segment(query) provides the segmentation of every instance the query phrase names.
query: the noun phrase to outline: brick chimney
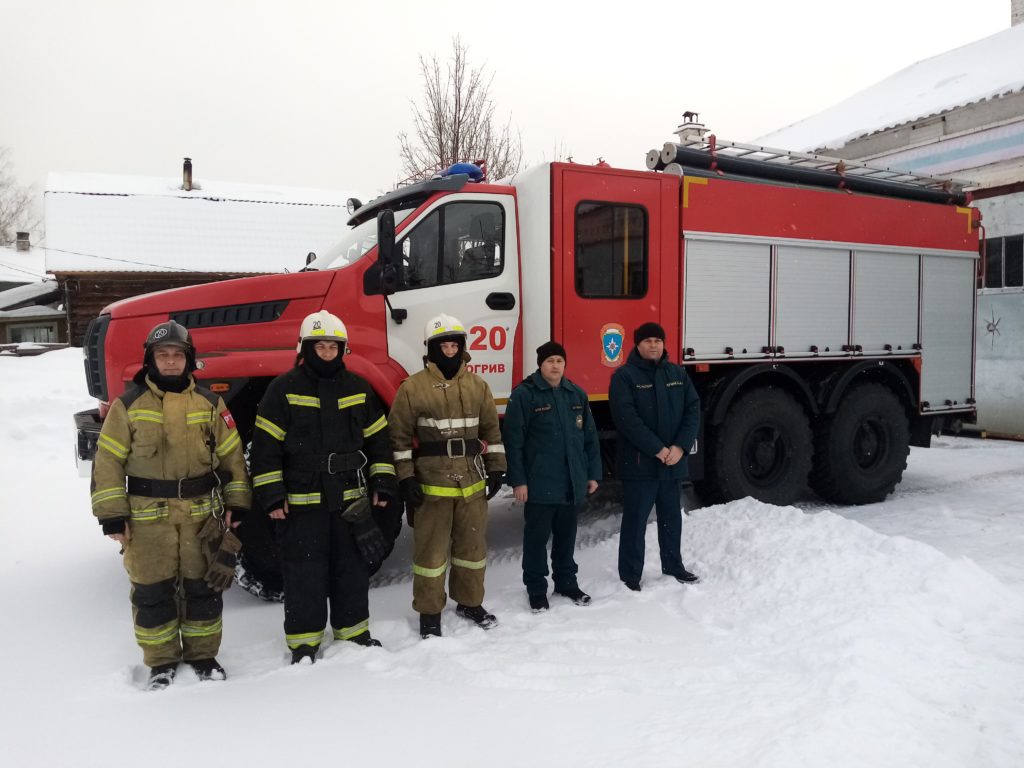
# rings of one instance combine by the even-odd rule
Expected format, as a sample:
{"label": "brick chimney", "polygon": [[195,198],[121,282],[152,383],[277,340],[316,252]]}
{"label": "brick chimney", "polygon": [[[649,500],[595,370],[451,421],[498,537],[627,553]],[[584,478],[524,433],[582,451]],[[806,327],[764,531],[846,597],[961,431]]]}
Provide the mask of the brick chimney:
{"label": "brick chimney", "polygon": [[30,251],[30,233],[26,232],[16,232],[16,251]]}

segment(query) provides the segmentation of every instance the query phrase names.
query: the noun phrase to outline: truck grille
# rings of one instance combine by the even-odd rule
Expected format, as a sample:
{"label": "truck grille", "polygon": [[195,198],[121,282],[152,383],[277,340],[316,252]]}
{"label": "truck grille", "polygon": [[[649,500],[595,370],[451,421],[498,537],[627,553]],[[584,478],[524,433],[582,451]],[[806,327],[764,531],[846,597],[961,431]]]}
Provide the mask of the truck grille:
{"label": "truck grille", "polygon": [[105,337],[111,317],[107,313],[97,317],[90,321],[85,333],[83,347],[85,372],[88,390],[90,395],[102,401],[107,401],[107,386],[105,366]]}
{"label": "truck grille", "polygon": [[268,322],[279,319],[289,301],[279,301],[265,302],[190,310],[171,313],[169,318],[192,330],[205,327],[223,326]]}

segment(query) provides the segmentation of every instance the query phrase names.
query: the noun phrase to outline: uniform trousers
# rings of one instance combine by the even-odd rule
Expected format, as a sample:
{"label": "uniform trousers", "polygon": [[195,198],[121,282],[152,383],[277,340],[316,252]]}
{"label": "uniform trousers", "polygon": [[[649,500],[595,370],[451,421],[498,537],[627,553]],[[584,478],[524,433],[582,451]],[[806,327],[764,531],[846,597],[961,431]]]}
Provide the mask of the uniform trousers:
{"label": "uniform trousers", "polygon": [[483,603],[486,549],[487,501],[482,491],[471,498],[428,496],[415,512],[413,582],[413,609],[422,614],[440,614],[446,604],[445,573],[450,568],[448,583],[451,596],[456,602],[473,608]]}
{"label": "uniform trousers", "polygon": [[324,628],[329,618],[335,639],[347,640],[368,631],[368,600],[369,574],[367,566],[357,548],[350,524],[342,519],[340,510],[331,512],[318,504],[303,508],[292,506],[285,520],[276,522],[280,544],[285,596],[285,617],[284,626],[288,647],[294,649],[303,645],[318,645],[321,641]]}
{"label": "uniform trousers", "polygon": [[624,499],[618,558],[619,578],[625,582],[640,582],[642,575],[645,556],[645,539],[646,527],[652,507],[656,507],[657,529],[662,572],[668,574],[680,574],[683,570],[680,548],[681,528],[680,481],[663,472],[658,478],[623,481]]}
{"label": "uniform trousers", "polygon": [[530,595],[545,595],[547,591],[548,559],[547,544],[551,540],[551,570],[555,591],[569,591],[578,587],[576,575],[579,569],[574,559],[577,526],[578,507],[570,504],[540,504],[527,501],[524,507],[523,558],[523,581]]}
{"label": "uniform trousers", "polygon": [[[204,580],[208,564],[197,535],[209,515],[193,516],[190,500],[166,500],[167,515],[144,520],[134,519],[129,523],[130,535],[124,547],[124,564],[131,582],[131,599],[136,639],[143,651],[144,664],[151,667],[182,661],[193,661],[213,658],[219,650],[222,633],[222,596],[208,587]],[[163,504],[155,504],[154,509],[161,509]]]}

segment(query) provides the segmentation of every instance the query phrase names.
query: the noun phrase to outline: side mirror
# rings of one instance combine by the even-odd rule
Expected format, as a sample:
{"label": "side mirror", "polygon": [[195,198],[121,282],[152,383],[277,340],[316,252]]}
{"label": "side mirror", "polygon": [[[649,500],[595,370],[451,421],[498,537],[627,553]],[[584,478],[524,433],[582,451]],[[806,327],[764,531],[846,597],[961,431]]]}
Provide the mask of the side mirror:
{"label": "side mirror", "polygon": [[378,261],[384,266],[394,264],[395,229],[394,212],[388,208],[377,214],[377,229]]}
{"label": "side mirror", "polygon": [[316,252],[308,252],[305,262],[305,266],[309,266],[316,258]]}

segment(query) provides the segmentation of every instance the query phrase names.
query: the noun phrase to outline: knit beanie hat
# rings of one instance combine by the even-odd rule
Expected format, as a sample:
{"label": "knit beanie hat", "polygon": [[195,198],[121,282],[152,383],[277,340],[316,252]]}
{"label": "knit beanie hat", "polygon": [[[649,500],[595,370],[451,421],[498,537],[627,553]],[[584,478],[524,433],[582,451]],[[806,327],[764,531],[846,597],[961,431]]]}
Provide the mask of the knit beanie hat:
{"label": "knit beanie hat", "polygon": [[560,356],[567,360],[565,348],[560,344],[554,341],[548,341],[537,348],[537,363],[538,367],[548,358],[554,356]]}
{"label": "knit beanie hat", "polygon": [[666,336],[665,330],[659,324],[652,322],[648,322],[638,326],[634,332],[634,345],[638,344],[645,339],[650,338],[658,338],[665,342]]}

